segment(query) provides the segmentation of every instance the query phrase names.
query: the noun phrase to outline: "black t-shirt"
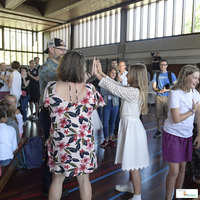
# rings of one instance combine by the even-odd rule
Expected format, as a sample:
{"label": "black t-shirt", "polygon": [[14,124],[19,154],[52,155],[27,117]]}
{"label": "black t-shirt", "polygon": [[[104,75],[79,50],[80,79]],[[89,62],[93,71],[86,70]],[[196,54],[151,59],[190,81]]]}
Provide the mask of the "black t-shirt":
{"label": "black t-shirt", "polygon": [[[24,83],[22,78],[22,82],[21,89],[27,92],[26,93],[26,94],[30,94],[30,82],[29,82],[28,86],[26,88]],[[32,77],[28,76],[24,79],[27,81],[29,80],[29,81],[32,79],[30,78]]]}
{"label": "black t-shirt", "polygon": [[161,57],[159,56],[160,57],[155,57],[154,56],[153,61],[160,61],[156,63],[153,63],[153,65],[152,69],[155,70],[160,70],[159,62],[161,61]]}
{"label": "black t-shirt", "polygon": [[[32,78],[31,77],[30,86],[31,91],[33,89],[37,89],[38,91],[39,85],[39,81],[37,81]],[[35,68],[31,71],[30,69],[30,74],[35,77],[38,76],[38,70],[39,69]]]}

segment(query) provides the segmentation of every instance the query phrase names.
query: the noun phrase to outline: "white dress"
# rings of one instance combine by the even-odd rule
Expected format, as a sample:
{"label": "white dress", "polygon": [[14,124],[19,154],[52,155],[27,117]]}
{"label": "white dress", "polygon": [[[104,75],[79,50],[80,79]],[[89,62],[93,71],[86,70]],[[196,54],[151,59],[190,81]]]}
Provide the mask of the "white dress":
{"label": "white dress", "polygon": [[147,141],[146,132],[139,118],[141,111],[139,104],[139,97],[140,93],[139,89],[122,85],[113,80],[107,76],[100,81],[99,86],[107,90],[115,95],[120,97],[121,99],[120,116],[120,120],[118,132],[118,136],[117,147],[116,151],[115,164],[122,163],[122,170],[128,170],[141,169],[149,166],[149,159],[148,146]]}
{"label": "white dress", "polygon": [[[14,71],[12,72],[13,74],[13,80],[12,85],[10,89],[10,94],[12,94],[16,96],[17,100],[17,102],[18,102],[22,93],[21,88],[21,75],[18,71]],[[17,104],[16,105],[17,107]]]}

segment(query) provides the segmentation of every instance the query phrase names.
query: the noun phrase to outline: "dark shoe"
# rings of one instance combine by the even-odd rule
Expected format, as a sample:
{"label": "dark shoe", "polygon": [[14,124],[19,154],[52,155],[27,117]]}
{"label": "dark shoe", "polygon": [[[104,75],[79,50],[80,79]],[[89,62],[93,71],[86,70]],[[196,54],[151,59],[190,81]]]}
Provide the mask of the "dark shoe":
{"label": "dark shoe", "polygon": [[117,146],[116,145],[112,140],[108,140],[109,145],[113,147]]}
{"label": "dark shoe", "polygon": [[67,184],[67,183],[71,182],[71,178],[67,177],[64,179],[64,180],[63,184]]}
{"label": "dark shoe", "polygon": [[99,146],[103,148],[106,147],[108,145],[108,141],[104,140],[104,142]]}
{"label": "dark shoe", "polygon": [[[62,193],[61,197],[64,197],[68,195],[69,193],[68,189],[64,188],[62,189]],[[45,188],[43,188],[43,190],[42,195],[46,197],[48,197],[48,195],[49,189]]]}
{"label": "dark shoe", "polygon": [[158,139],[160,136],[161,138],[162,133],[159,131],[157,131],[155,135],[154,134],[153,138]]}

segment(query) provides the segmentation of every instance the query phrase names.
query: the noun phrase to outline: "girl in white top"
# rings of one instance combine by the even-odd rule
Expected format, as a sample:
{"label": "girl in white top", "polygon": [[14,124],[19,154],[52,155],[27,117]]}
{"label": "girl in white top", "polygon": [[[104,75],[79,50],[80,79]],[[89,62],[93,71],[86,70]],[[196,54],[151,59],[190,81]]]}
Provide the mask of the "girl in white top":
{"label": "girl in white top", "polygon": [[11,94],[15,95],[17,99],[16,107],[17,109],[18,102],[22,93],[21,88],[21,76],[19,72],[18,71],[19,67],[20,69],[20,63],[18,61],[14,61],[11,63],[12,73],[11,72],[10,76],[8,81],[4,76],[0,77],[1,78],[3,79],[6,84],[10,87],[10,94]]}
{"label": "girl in white top", "polygon": [[149,166],[149,157],[147,141],[146,132],[139,118],[140,114],[147,114],[148,109],[147,104],[147,71],[145,65],[141,64],[132,65],[129,69],[127,77],[129,86],[124,86],[107,76],[102,72],[101,65],[99,61],[94,59],[93,64],[93,68],[92,72],[100,81],[99,86],[107,90],[113,94],[121,98],[120,119],[118,134],[117,149],[116,151],[115,164],[122,163],[122,170],[128,170],[130,173],[134,189],[134,196],[130,200],[141,200],[141,178],[139,170],[148,166]]}
{"label": "girl in white top", "polygon": [[[199,82],[199,69],[194,66],[190,65],[185,65],[179,73],[177,82],[171,90],[168,99],[168,106],[169,108],[168,117],[165,122],[162,137],[162,146],[163,160],[167,161],[169,165],[169,171],[166,180],[166,195],[165,200],[171,200],[171,195],[175,186],[175,191],[182,188],[183,183],[185,175],[185,171],[186,161],[191,161],[192,157],[192,150],[194,144],[194,148],[200,148],[200,106],[199,104],[200,100],[200,96],[195,87]],[[194,114],[196,114],[197,123],[198,131],[198,135],[195,140],[193,146],[192,144],[193,126],[194,118]],[[176,198],[176,191],[174,194],[174,198]]]}
{"label": "girl in white top", "polygon": [[4,98],[11,104],[11,108],[12,106],[13,112],[14,112],[18,122],[19,132],[20,138],[22,137],[23,131],[23,118],[22,114],[21,114],[19,109],[16,108],[17,99],[16,96],[9,94],[11,95],[8,95]]}
{"label": "girl in white top", "polygon": [[9,164],[11,161],[13,157],[13,152],[18,148],[16,136],[16,132],[14,128],[13,127],[6,124],[7,120],[7,116],[6,113],[3,108],[0,108],[0,144],[0,164],[1,166],[5,166]]}

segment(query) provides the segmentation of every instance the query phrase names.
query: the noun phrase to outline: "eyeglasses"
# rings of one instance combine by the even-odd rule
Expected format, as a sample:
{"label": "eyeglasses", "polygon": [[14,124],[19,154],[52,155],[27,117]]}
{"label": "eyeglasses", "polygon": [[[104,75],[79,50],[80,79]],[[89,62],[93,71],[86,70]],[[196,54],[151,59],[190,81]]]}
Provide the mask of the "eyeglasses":
{"label": "eyeglasses", "polygon": [[160,64],[160,66],[167,66],[167,64]]}
{"label": "eyeglasses", "polygon": [[68,50],[61,48],[57,48],[53,47],[54,49],[58,49],[62,51],[62,52],[66,52]]}

